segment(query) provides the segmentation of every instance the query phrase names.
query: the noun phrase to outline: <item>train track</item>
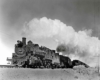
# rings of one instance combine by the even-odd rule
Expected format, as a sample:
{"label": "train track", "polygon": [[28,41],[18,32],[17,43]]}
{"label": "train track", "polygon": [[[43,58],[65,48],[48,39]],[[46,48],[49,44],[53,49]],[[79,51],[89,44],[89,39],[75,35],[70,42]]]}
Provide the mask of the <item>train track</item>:
{"label": "train track", "polygon": [[18,66],[6,65],[0,65],[0,68],[24,68],[19,66]]}

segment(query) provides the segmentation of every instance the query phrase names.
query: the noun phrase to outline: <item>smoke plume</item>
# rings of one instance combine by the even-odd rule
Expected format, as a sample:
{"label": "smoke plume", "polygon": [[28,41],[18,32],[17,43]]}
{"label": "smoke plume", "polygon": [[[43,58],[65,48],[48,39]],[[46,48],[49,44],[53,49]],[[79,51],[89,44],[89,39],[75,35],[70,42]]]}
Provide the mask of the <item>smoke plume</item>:
{"label": "smoke plume", "polygon": [[85,30],[76,32],[72,26],[69,26],[60,21],[61,20],[55,19],[56,20],[49,19],[45,17],[39,19],[35,18],[28,23],[24,27],[23,33],[28,37],[41,38],[50,38],[54,39],[56,43],[58,43],[57,49],[56,49],[58,52],[62,52],[63,55],[68,55],[73,59],[80,59],[88,64],[90,64],[92,66],[96,65],[97,58],[96,56],[100,55],[100,41],[97,37],[93,37],[92,35],[92,31],[91,29],[89,30]]}

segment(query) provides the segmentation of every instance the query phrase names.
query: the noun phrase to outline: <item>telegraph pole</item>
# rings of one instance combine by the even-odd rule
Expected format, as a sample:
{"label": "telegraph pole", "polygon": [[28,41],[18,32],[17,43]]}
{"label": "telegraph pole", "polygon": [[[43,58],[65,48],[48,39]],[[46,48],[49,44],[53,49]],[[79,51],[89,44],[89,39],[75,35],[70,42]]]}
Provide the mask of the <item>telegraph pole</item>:
{"label": "telegraph pole", "polygon": [[99,60],[100,56],[99,54],[96,56],[94,57],[97,57],[97,68],[96,66],[97,70],[99,76],[100,74],[100,63],[99,65],[100,60],[99,62],[100,58]]}
{"label": "telegraph pole", "polygon": [[98,73],[100,76],[100,68],[99,61],[100,55],[98,53]]}

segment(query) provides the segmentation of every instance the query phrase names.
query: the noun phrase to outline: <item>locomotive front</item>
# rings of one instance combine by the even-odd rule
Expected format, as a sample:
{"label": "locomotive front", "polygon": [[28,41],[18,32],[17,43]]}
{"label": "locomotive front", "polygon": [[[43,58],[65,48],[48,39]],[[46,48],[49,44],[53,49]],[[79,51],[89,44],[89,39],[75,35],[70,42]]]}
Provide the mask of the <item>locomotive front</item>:
{"label": "locomotive front", "polygon": [[13,53],[12,58],[12,64],[16,66],[22,66],[26,60],[26,37],[25,39],[23,36],[22,41],[20,41],[18,40],[16,45],[15,43],[15,53]]}

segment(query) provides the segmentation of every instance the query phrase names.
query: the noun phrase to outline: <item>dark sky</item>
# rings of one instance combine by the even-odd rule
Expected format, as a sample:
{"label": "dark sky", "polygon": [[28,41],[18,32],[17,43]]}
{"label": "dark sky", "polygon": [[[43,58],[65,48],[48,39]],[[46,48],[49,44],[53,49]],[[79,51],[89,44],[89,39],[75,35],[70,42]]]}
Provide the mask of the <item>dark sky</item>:
{"label": "dark sky", "polygon": [[77,31],[87,29],[92,29],[93,31],[92,35],[100,38],[100,0],[0,0],[0,5],[1,13],[0,11],[2,26],[0,26],[2,29],[1,34],[2,32],[2,39],[5,43],[6,44],[10,44],[20,38],[18,37],[21,36],[21,32],[22,28],[26,21],[27,22],[28,22],[34,18],[40,18],[45,17],[53,19],[58,19],[62,21],[64,23],[70,26],[74,26],[72,27]]}

